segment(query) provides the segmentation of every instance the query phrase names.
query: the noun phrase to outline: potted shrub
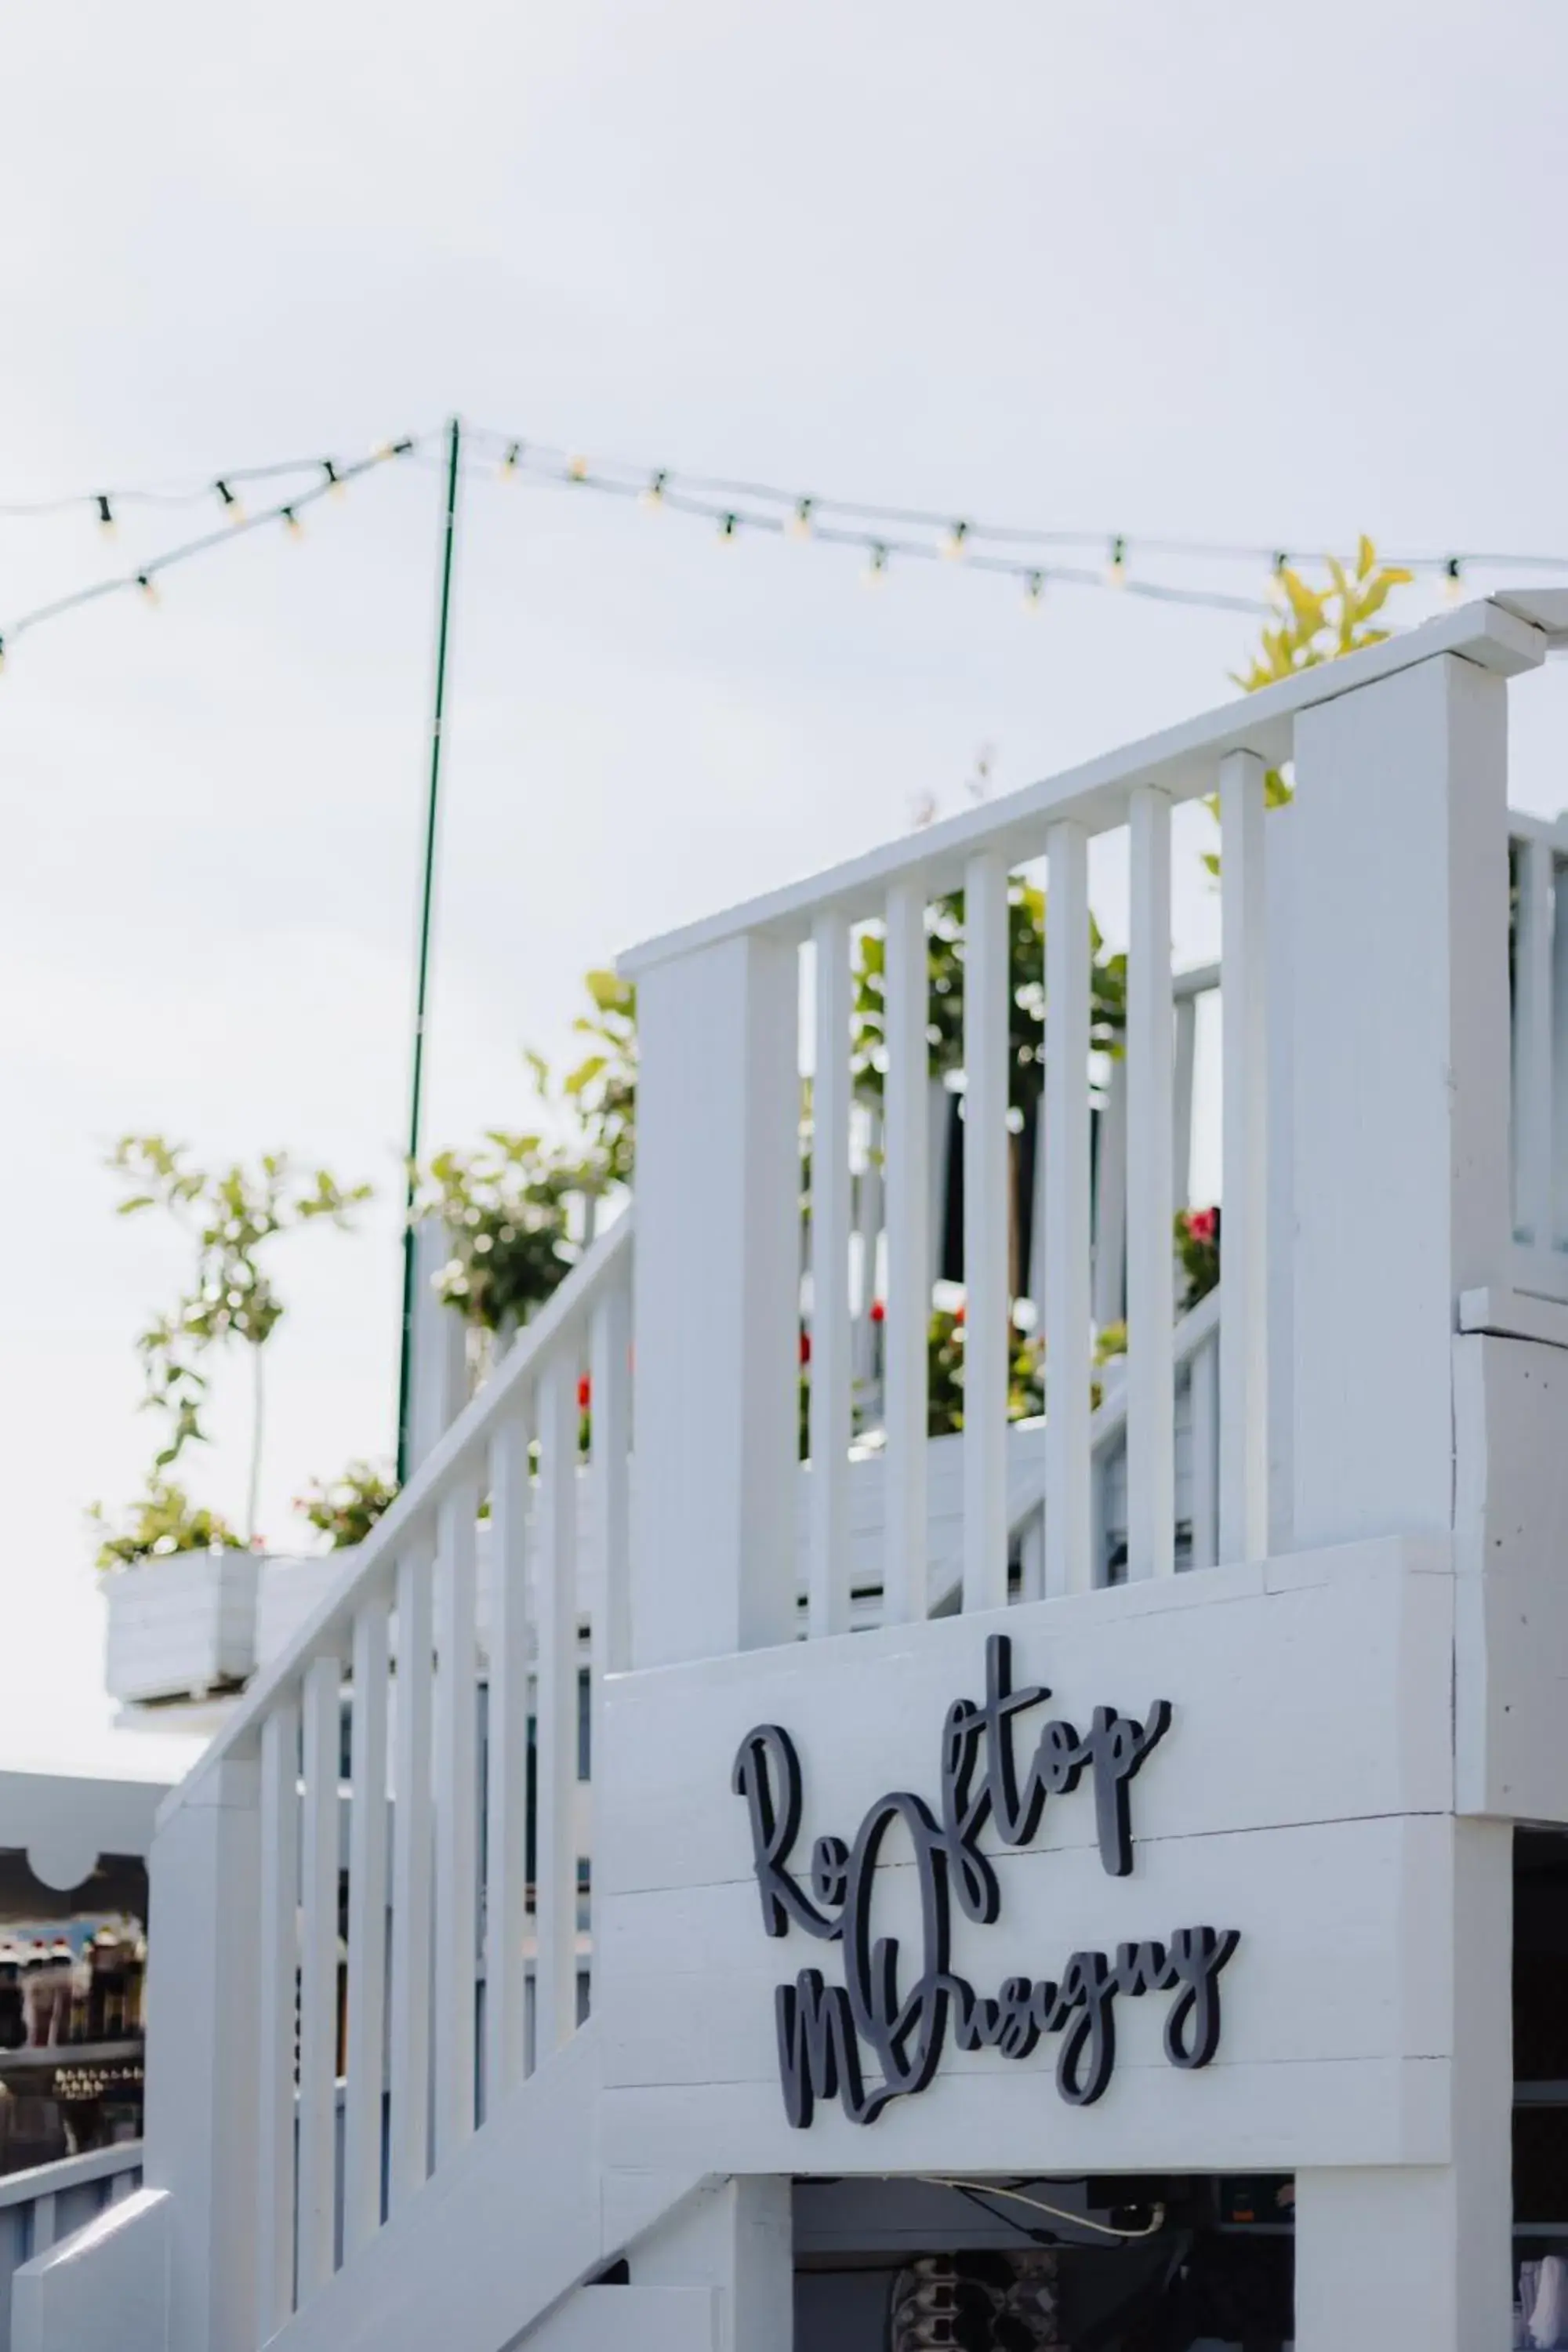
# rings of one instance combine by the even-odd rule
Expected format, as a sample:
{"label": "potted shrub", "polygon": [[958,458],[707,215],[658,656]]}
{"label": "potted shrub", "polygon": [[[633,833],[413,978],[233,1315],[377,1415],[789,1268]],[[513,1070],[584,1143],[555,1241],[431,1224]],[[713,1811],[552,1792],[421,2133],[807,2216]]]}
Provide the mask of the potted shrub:
{"label": "potted shrub", "polygon": [[[200,1696],[242,1682],[256,1666],[257,1598],[265,1552],[256,1526],[264,1428],[263,1351],[286,1310],[262,1259],[268,1245],[283,1232],[322,1220],[342,1228],[370,1187],[342,1188],[325,1169],[297,1172],[283,1152],[209,1173],[191,1165],[184,1150],[153,1135],[122,1139],[108,1163],[129,1185],[120,1214],[161,1208],[189,1235],[195,1252],[192,1281],[169,1313],[154,1318],[135,1342],[143,1369],[143,1407],[163,1417],[167,1428],[144,1495],[117,1530],[100,1509],[95,1515],[109,1607],[108,1683],[112,1695],[129,1702]],[[215,1513],[196,1507],[167,1475],[188,1444],[205,1440],[201,1416],[208,1384],[207,1358],[237,1343],[248,1352],[252,1408],[244,1528],[237,1533]]]}
{"label": "potted shrub", "polygon": [[155,1472],[144,1493],[117,1527],[97,1505],[91,1517],[100,1538],[96,1565],[111,1576],[105,1681],[111,1696],[129,1704],[184,1696],[203,1697],[243,1682],[253,1669],[259,1559],[219,1515],[192,1505],[184,1490]]}

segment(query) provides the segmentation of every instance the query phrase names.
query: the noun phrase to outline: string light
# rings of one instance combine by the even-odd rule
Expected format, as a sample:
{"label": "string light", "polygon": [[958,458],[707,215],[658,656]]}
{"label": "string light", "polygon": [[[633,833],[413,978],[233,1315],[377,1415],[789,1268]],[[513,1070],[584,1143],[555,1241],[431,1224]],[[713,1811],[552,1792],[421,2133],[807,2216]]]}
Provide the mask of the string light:
{"label": "string light", "polygon": [[321,461],[326,488],[332,494],[342,497],[343,489],[342,481],[334,461],[329,457]]}
{"label": "string light", "polygon": [[1031,614],[1038,613],[1042,608],[1044,598],[1044,574],[1037,570],[1029,573],[1026,582],[1023,600],[1025,610]]}
{"label": "string light", "polygon": [[588,476],[587,459],[580,456],[574,456],[568,458],[566,470],[569,479],[575,483],[581,483],[586,480]]}
{"label": "string light", "polygon": [[95,494],[100,526],[104,537],[113,536],[115,530],[115,519],[109,495],[104,493]]}
{"label": "string light", "polygon": [[808,496],[797,499],[786,527],[789,535],[798,541],[808,540],[812,534],[816,501]]}
{"label": "string light", "polygon": [[160,601],[159,591],[155,583],[149,573],[142,572],[135,574],[135,583],[149,605],[155,607]]}
{"label": "string light", "polygon": [[1463,589],[1461,560],[1458,557],[1450,557],[1445,561],[1443,571],[1443,592],[1445,602],[1450,604],[1457,604],[1462,596]]}
{"label": "string light", "polygon": [[512,480],[517,473],[521,455],[521,444],[514,441],[509,445],[501,460],[500,470],[502,479]]}
{"label": "string light", "polygon": [[870,547],[868,562],[863,574],[865,584],[871,589],[879,588],[885,584],[889,561],[888,550],[883,544],[874,542]]}
{"label": "string light", "polygon": [[1279,550],[1273,556],[1266,589],[1270,597],[1277,601],[1283,592],[1283,577],[1289,567],[1289,555],[1287,551]]}
{"label": "string light", "polygon": [[719,537],[722,544],[731,544],[738,536],[739,517],[734,512],[725,512],[719,518]]}
{"label": "string light", "polygon": [[214,486],[226,519],[234,524],[244,520],[244,505],[226,480],[219,477]]}
{"label": "string light", "polygon": [[1124,535],[1117,534],[1111,538],[1106,573],[1107,582],[1110,586],[1120,588],[1125,584],[1127,576],[1127,543]]}
{"label": "string light", "polygon": [[640,497],[639,502],[647,510],[657,511],[663,507],[668,476],[666,471],[660,470],[654,473]]}
{"label": "string light", "polygon": [[298,538],[303,536],[303,526],[292,506],[285,505],[280,511],[280,517],[287,533],[291,537]]}
{"label": "string light", "polygon": [[942,552],[945,558],[955,561],[962,559],[964,554],[971,528],[967,521],[960,520],[952,523],[944,535],[941,543]]}

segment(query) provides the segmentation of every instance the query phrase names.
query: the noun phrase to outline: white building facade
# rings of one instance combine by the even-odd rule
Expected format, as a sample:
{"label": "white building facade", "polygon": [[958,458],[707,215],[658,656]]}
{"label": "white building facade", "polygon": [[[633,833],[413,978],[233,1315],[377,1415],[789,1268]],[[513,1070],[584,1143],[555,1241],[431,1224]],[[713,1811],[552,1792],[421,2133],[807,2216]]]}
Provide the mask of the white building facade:
{"label": "white building facade", "polygon": [[[18,2275],[13,2342],[28,2352],[287,2352],[811,2347],[1294,2343],[1308,2352],[1500,2352],[1568,2217],[1552,2204],[1568,2078],[1553,2013],[1568,1978],[1568,1748],[1560,1735],[1568,1601],[1558,1555],[1568,1501],[1568,944],[1555,832],[1508,814],[1507,705],[1568,629],[1568,597],[1487,602],[640,950],[637,1195],[447,1433],[163,1810],[155,1848],[145,2186]],[[1222,822],[1222,1236],[1218,1300],[1178,1318],[1171,1222],[1184,1199],[1181,983],[1170,954],[1173,811],[1217,791]],[[925,909],[963,891],[963,1219],[966,1367],[961,1437],[926,1437],[933,1201]],[[1047,1340],[1044,1417],[1009,1424],[1006,1356],[1019,1273],[1006,887],[1025,867],[1047,883],[1045,1103],[1035,1156],[1032,1297]],[[1102,836],[1126,836],[1128,996],[1113,1083],[1090,1038],[1089,872]],[[883,940],[885,1025],[869,1150],[850,1062],[852,946],[867,925]],[[1126,1366],[1101,1368],[1114,1090],[1124,1129],[1116,1226]],[[853,1444],[862,1325],[877,1296],[877,1437]],[[1292,761],[1295,803],[1265,817],[1265,772]],[[806,1215],[802,1216],[802,1077],[811,1079]]]}

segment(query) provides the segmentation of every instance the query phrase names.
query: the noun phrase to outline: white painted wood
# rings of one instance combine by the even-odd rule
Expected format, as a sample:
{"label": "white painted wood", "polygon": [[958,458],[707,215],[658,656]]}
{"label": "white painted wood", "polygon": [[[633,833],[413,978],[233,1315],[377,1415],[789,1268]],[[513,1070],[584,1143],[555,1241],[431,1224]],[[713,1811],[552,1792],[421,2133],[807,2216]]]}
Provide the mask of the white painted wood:
{"label": "white painted wood", "polygon": [[420,1220],[415,1234],[415,1276],[410,1361],[409,1427],[411,1468],[425,1461],[462,1410],[468,1396],[465,1324],[462,1316],[441,1302],[435,1289],[436,1277],[451,1255],[451,1237],[442,1217],[430,1213]]}
{"label": "white painted wood", "polygon": [[1304,716],[1298,730],[1294,876],[1294,1538],[1303,1545],[1396,1529],[1447,1529],[1453,1479],[1452,1335],[1459,1293],[1502,1282],[1510,1247],[1508,1095],[1506,688],[1474,665],[1442,656]]}
{"label": "white painted wood", "polygon": [[931,1216],[928,954],[923,889],[916,877],[890,889],[885,908],[885,1007],[888,1066],[884,1079],[888,1292],[883,1330],[886,1469],[884,1593],[888,1622],[919,1621],[929,1611],[926,1478]]}
{"label": "white painted wood", "polygon": [[1550,1248],[1552,1238],[1552,1080],[1557,1058],[1553,1023],[1553,918],[1555,896],[1554,853],[1549,843],[1532,839],[1520,847],[1514,964],[1513,1047],[1514,1216],[1516,1233],[1540,1249]]}
{"label": "white painted wood", "polygon": [[1193,991],[1177,991],[1174,1004],[1173,1173],[1173,1207],[1178,1211],[1191,1206],[1191,1161],[1194,1118],[1197,996]]}
{"label": "white painted wood", "polygon": [[1195,1569],[1212,1567],[1218,1558],[1218,1489],[1220,1416],[1219,1349],[1212,1338],[1193,1354],[1189,1367],[1192,1481],[1191,1524],[1191,1566]]}
{"label": "white painted wood", "polygon": [[810,1486],[809,1492],[808,1632],[818,1637],[847,1629],[848,1589],[846,1569],[846,1487],[851,1407],[851,1334],[848,1286],[850,1222],[849,1115],[850,964],[848,927],[842,914],[828,913],[814,927],[816,1052],[811,1100],[811,1295],[809,1388]]}
{"label": "white painted wood", "polygon": [[1124,1055],[1110,1062],[1099,1116],[1094,1168],[1094,1246],[1092,1277],[1092,1310],[1095,1328],[1100,1331],[1125,1319],[1128,1111],[1127,1065]]}
{"label": "white painted wood", "polygon": [[1453,2140],[1450,2161],[1426,2168],[1298,2169],[1295,2204],[1296,2343],[1309,2352],[1384,2352],[1395,2342],[1463,2352],[1500,2341],[1516,2284],[1511,2226],[1511,1832],[1505,1822],[1447,1823],[1451,1847],[1430,1929],[1445,1986],[1446,2046],[1452,2048]]}
{"label": "white painted wood", "polygon": [[575,1790],[578,1656],[574,1516],[577,1436],[576,1368],[571,1356],[563,1350],[542,1370],[538,1394],[539,1494],[536,1507],[537,1707],[535,2063],[541,2065],[576,2029],[576,1880]]}
{"label": "white painted wood", "polygon": [[[529,1647],[527,1521],[530,1496],[528,1422],[521,1409],[510,1415],[492,1436],[490,1454],[490,1622],[489,1683],[485,1930],[486,2118],[523,2077],[526,2069],[527,1801],[529,1772]],[[605,1400],[611,1382],[602,1374],[592,1403],[595,1438],[604,1414],[613,1411]]]}
{"label": "white painted wood", "polygon": [[1559,1348],[1568,1348],[1568,1304],[1499,1287],[1479,1287],[1460,1293],[1458,1328],[1464,1333],[1490,1333],[1527,1339]]}
{"label": "white painted wood", "polygon": [[303,1770],[302,1774],[300,1965],[300,2074],[298,2112],[297,2293],[302,2305],[331,2277],[334,2265],[337,2044],[338,2015],[340,1776],[342,1669],[336,1659],[318,1659],[306,1671],[302,1696]]}
{"label": "white painted wood", "polygon": [[1130,788],[1153,784],[1175,803],[1207,795],[1219,761],[1233,749],[1250,749],[1275,766],[1290,758],[1297,717],[1436,657],[1455,657],[1500,679],[1540,666],[1548,649],[1545,632],[1489,601],[1478,601],[1352,656],[1313,668],[1152,736],[1115,750],[1067,772],[879,845],[868,854],[677,930],[642,942],[618,958],[618,971],[638,980],[660,964],[700,953],[759,929],[780,940],[804,939],[818,910],[835,903],[850,912],[877,901],[892,880],[919,866],[932,896],[961,887],[968,856],[981,845],[1014,866],[1037,856],[1044,828],[1057,819],[1071,818],[1093,834],[1123,823]]}
{"label": "white painted wood", "polygon": [[285,2323],[293,2308],[295,2213],[295,2079],[299,1832],[298,1765],[300,1711],[292,1699],[277,1702],[262,1725],[260,1769],[259,1999],[257,2040],[259,2084],[257,2242],[258,2341],[263,2343]]}
{"label": "white painted wood", "polygon": [[594,1315],[591,1338],[592,1431],[595,1511],[600,1552],[603,1601],[598,1626],[600,1672],[625,1672],[631,1664],[630,1501],[632,1352],[631,1295],[629,1286],[620,1282],[608,1290]]}
{"label": "white painted wood", "polygon": [[437,1667],[435,1700],[434,2105],[435,2163],[442,2166],[475,2129],[478,1801],[475,1530],[479,1495],[472,1474],[455,1476],[439,1509],[435,1601]]}
{"label": "white painted wood", "polygon": [[343,2249],[345,2260],[381,2226],[387,1948],[389,1602],[383,1591],[367,1595],[356,1616],[353,1649],[352,1809],[350,1828],[346,2083],[344,2121]]}
{"label": "white painted wood", "polygon": [[1223,1013],[1224,1030],[1222,1122],[1223,1190],[1222,1249],[1226,1297],[1220,1337],[1220,1448],[1218,1558],[1223,1560],[1264,1557],[1268,1548],[1268,1053],[1265,767],[1255,753],[1229,754],[1220,772]]}
{"label": "white painted wood", "polygon": [[1173,1319],[1172,1140],[1173,1041],[1171,945],[1171,802],[1154,788],[1138,787],[1131,795],[1131,899],[1127,1009],[1128,1135],[1128,1404],[1129,1574],[1131,1579],[1168,1574],[1173,1570]]}
{"label": "white painted wood", "polygon": [[172,2200],[165,2191],[138,2190],[119,2207],[68,2232],[15,2269],[9,2282],[7,2352],[127,2352],[127,2347],[163,2346],[169,2341]]}
{"label": "white painted wood", "polygon": [[1086,835],[1076,824],[1053,825],[1047,842],[1049,874],[1047,929],[1047,1062],[1044,1133],[1050,1157],[1046,1194],[1044,1300],[1047,1415],[1045,1590],[1060,1592],[1089,1590],[1094,1572],[1090,1522],[1090,1131],[1089,1086],[1090,966]]}
{"label": "white painted wood", "polygon": [[46,2252],[55,2244],[57,2236],[57,2199],[53,2193],[46,2193],[36,2200],[33,2209],[30,2233],[31,2238],[30,2255],[35,2256]]}
{"label": "white painted wood", "polygon": [[1268,1192],[1269,1549],[1278,1556],[1294,1549],[1294,1187],[1296,1173],[1294,1134],[1294,1026],[1296,1013],[1294,970],[1296,808],[1293,803],[1268,813],[1267,898],[1268,997],[1272,1011],[1268,1025]]}
{"label": "white painted wood", "polygon": [[1551,992],[1552,1066],[1551,1070],[1551,1143],[1552,1192],[1550,1225],[1553,1244],[1568,1234],[1568,868],[1555,870],[1552,892],[1552,950]]}
{"label": "white painted wood", "polygon": [[635,1271],[637,1478],[634,1493],[633,1629],[637,1663],[649,1664],[790,1638],[794,1629],[795,1511],[798,1439],[799,1020],[796,950],[756,938],[662,966],[638,992],[639,1074],[637,1215],[661,1236],[658,1249],[637,1254]]}
{"label": "white painted wood", "polygon": [[412,1531],[397,1563],[397,1675],[395,1689],[393,1899],[390,2000],[389,2081],[390,2086],[389,2208],[394,2214],[426,2179],[429,2157],[432,1814],[431,1720],[433,1687],[432,1553],[429,1536],[422,1526]]}
{"label": "white painted wood", "polygon": [[964,885],[964,1288],[965,1308],[963,1452],[965,1492],[963,1604],[966,1611],[999,1607],[1007,1598],[1007,1532],[1005,1508],[1005,1444],[1011,1310],[1008,1272],[1009,1139],[1007,1128],[1009,1015],[1007,871],[997,856],[982,851],[967,862]]}

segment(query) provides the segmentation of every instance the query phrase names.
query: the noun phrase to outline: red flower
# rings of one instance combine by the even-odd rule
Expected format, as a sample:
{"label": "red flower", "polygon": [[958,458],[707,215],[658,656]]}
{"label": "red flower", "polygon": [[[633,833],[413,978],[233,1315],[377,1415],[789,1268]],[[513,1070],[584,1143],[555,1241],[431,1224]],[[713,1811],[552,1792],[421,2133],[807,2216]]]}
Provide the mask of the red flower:
{"label": "red flower", "polygon": [[591,1379],[589,1374],[584,1373],[580,1376],[577,1385],[577,1403],[580,1411],[586,1412],[589,1408],[591,1397]]}
{"label": "red flower", "polygon": [[1217,1240],[1218,1225],[1218,1212],[1216,1208],[1190,1211],[1186,1218],[1187,1232],[1193,1240],[1199,1243],[1209,1244]]}
{"label": "red flower", "polygon": [[955,1326],[963,1326],[966,1320],[966,1305],[961,1302],[954,1310],[952,1319]]}
{"label": "red flower", "polygon": [[885,1320],[886,1309],[884,1302],[879,1299],[874,1299],[869,1308],[869,1318],[872,1323],[880,1324]]}
{"label": "red flower", "polygon": [[800,1334],[799,1349],[799,1361],[802,1366],[808,1365],[811,1360],[811,1343],[809,1332],[803,1328]]}

